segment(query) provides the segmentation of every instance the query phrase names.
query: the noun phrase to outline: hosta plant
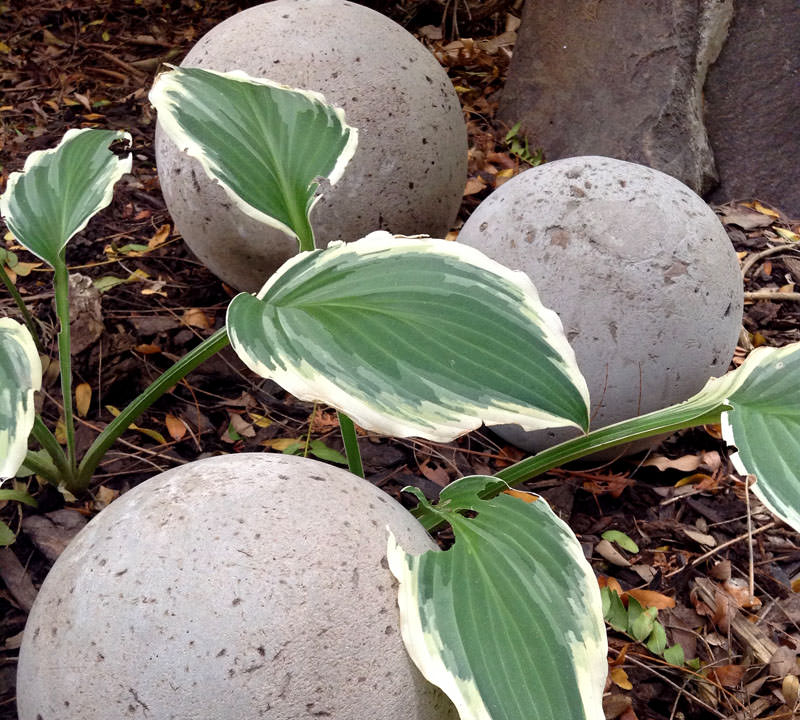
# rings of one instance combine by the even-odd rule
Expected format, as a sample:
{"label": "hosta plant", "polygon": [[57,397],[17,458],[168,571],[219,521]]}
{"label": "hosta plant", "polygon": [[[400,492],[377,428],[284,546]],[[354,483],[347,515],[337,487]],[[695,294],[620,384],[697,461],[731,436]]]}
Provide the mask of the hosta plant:
{"label": "hosta plant", "polygon": [[[8,460],[2,467],[8,477],[20,462],[73,493],[85,489],[102,454],[129,424],[166,390],[228,341],[252,371],[278,382],[298,397],[337,407],[351,471],[361,473],[354,423],[376,432],[448,441],[485,423],[517,423],[526,429],[573,425],[584,433],[491,476],[466,476],[448,486],[434,505],[418,493],[417,517],[426,529],[449,523],[456,538],[450,551],[411,556],[389,536],[386,555],[399,584],[402,635],[409,653],[424,675],[450,695],[463,720],[527,718],[603,718],[601,701],[606,669],[606,643],[600,590],[575,536],[541,499],[509,488],[568,461],[636,439],[708,423],[721,423],[737,468],[758,478],[753,490],[777,516],[800,530],[800,344],[755,350],[738,370],[715,380],[681,404],[590,432],[588,392],[557,315],[543,307],[529,278],[455,242],[377,232],[352,242],[316,249],[310,217],[321,177],[334,183],[354,151],[358,133],[320,95],[244,75],[175,67],[159,75],[150,96],[165,130],[179,147],[190,154],[243,211],[296,237],[300,253],[282,266],[256,295],[240,294],[230,303],[225,326],[181,360],[109,424],[82,459],[75,458],[71,426],[65,248],[67,242],[109,199],[113,184],[129,166],[130,158],[111,146],[125,135],[92,130],[69,132],[57,149],[33,154],[22,173],[12,175],[0,207],[17,240],[54,267],[61,329],[62,383],[68,443],[65,455],[48,429],[30,415],[30,395],[37,385],[34,355],[22,325],[13,325],[13,342],[3,343],[1,367],[14,367],[5,374],[0,419]],[[27,447],[29,431],[50,459]]]}

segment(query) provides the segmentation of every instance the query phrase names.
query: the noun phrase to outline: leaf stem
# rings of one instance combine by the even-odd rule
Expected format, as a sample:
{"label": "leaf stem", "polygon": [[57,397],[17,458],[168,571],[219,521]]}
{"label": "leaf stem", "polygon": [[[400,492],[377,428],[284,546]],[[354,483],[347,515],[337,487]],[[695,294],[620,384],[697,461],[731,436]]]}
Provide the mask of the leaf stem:
{"label": "leaf stem", "polygon": [[[699,395],[677,405],[625,420],[588,433],[546,449],[534,456],[527,458],[496,473],[495,477],[500,478],[510,485],[516,485],[538,476],[550,470],[593,453],[641,439],[706,424],[719,422],[721,412],[728,408],[715,397],[710,400]],[[441,517],[421,505],[411,511],[428,531],[442,523]],[[480,499],[489,499],[500,493],[499,489],[490,489],[479,495]]]}
{"label": "leaf stem", "polygon": [[207,359],[229,344],[227,329],[223,327],[207,338],[188,353],[160,376],[142,393],[136,398],[116,417],[106,427],[95,440],[85,455],[79,466],[74,485],[67,488],[75,494],[86,489],[93,473],[106,451],[138,417],[158,399]]}
{"label": "leaf stem", "polygon": [[40,472],[30,461],[30,452],[26,458],[25,464],[33,469],[57,487],[60,483],[69,484],[72,477],[72,471],[66,456],[63,450],[54,435],[44,423],[37,413],[31,433],[51,459],[59,474],[60,475],[51,478],[52,472],[48,467],[48,472]]}
{"label": "leaf stem", "polygon": [[38,475],[44,478],[52,485],[57,488],[62,484],[62,478],[56,469],[40,456],[33,452],[29,451],[26,455],[23,465],[28,468]]}
{"label": "leaf stem", "polygon": [[350,472],[360,477],[365,477],[364,471],[354,424],[350,418],[342,412],[338,412],[338,418],[340,427],[340,431],[344,444],[347,459]]}
{"label": "leaf stem", "polygon": [[0,278],[11,295],[23,316],[24,322],[34,341],[38,351],[42,353],[43,351],[37,330],[32,316],[18,290],[5,271],[2,261],[0,263]]}
{"label": "leaf stem", "polygon": [[72,395],[70,318],[69,295],[69,277],[63,249],[54,268],[54,280],[56,311],[60,324],[58,336],[58,344],[62,397],[67,450],[67,460],[70,470],[70,475],[74,475],[76,467],[76,450]]}

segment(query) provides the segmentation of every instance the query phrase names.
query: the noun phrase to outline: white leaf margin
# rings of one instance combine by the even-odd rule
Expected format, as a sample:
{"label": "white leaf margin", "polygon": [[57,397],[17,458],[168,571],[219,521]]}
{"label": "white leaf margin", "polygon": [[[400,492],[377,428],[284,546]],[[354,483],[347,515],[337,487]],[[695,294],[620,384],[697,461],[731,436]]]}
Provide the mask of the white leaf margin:
{"label": "white leaf margin", "polygon": [[[580,427],[577,423],[541,410],[520,406],[500,407],[470,405],[470,413],[463,413],[447,422],[437,417],[437,425],[407,422],[389,418],[366,402],[354,397],[305,361],[293,366],[286,360],[280,369],[269,368],[245,351],[233,323],[227,322],[228,333],[235,351],[251,370],[262,377],[268,377],[300,400],[325,403],[341,409],[359,425],[370,430],[395,437],[422,437],[439,442],[447,442],[482,425],[517,423],[527,431],[564,426]],[[375,231],[354,242],[333,241],[320,255],[320,263],[335,263],[341,255],[363,256],[386,253],[388,258],[393,253],[426,251],[457,260],[498,276],[518,289],[528,301],[518,308],[542,333],[545,340],[558,355],[565,374],[579,392],[589,413],[589,390],[585,379],[579,369],[574,351],[567,340],[558,314],[544,306],[532,281],[525,272],[512,270],[488,257],[477,249],[467,245],[421,235],[412,236],[394,235],[386,231]],[[262,300],[277,281],[296,264],[305,260],[305,253],[300,253],[285,262],[270,278],[255,297]],[[439,404],[431,402],[429,407],[434,411]],[[424,417],[426,408],[422,406],[419,413]]]}
{"label": "white leaf margin", "polygon": [[[390,570],[398,582],[398,605],[400,614],[401,636],[409,656],[426,679],[441,689],[455,705],[461,720],[493,720],[493,716],[484,703],[474,677],[459,677],[449,670],[446,663],[448,651],[441,637],[435,630],[427,632],[423,629],[422,615],[431,615],[431,610],[419,607],[418,568],[422,555],[410,555],[405,552],[387,525],[387,559]],[[569,526],[554,513],[545,499],[538,495],[536,500],[550,510],[551,520],[564,539],[564,545],[574,560],[578,575],[576,585],[593,596],[588,606],[594,612],[592,617],[584,617],[585,633],[569,638],[585,720],[605,720],[602,703],[607,671],[607,637],[604,630],[598,635],[595,628],[605,628],[599,584],[590,565],[585,558],[580,544]],[[569,588],[563,588],[565,600],[569,603]],[[583,617],[582,611],[575,613],[575,617]],[[593,662],[593,658],[601,658],[600,664]]]}
{"label": "white leaf margin", "polygon": [[[56,154],[66,144],[82,133],[91,132],[95,128],[73,128],[66,131],[61,140],[55,147],[32,152],[27,157],[22,171],[13,172],[9,175],[5,191],[0,196],[0,214],[6,221],[13,233],[12,225],[16,223],[10,204],[16,186],[26,173],[35,167],[46,163],[49,157]],[[111,174],[102,197],[85,219],[69,236],[62,241],[61,250],[68,243],[70,239],[83,230],[97,213],[109,205],[112,200],[116,183],[126,174],[131,172],[132,167],[133,153],[129,152],[126,157],[116,156],[117,161]],[[125,131],[116,131],[117,140],[125,140],[132,145],[132,135]],[[27,249],[50,265],[50,261],[26,245]],[[23,239],[17,238],[21,243]]]}
{"label": "white leaf margin", "polygon": [[[0,318],[0,330],[5,343],[9,341],[16,343],[21,348],[30,367],[30,375],[24,379],[30,384],[24,395],[20,394],[20,399],[16,404],[18,410],[14,415],[16,424],[8,428],[0,428],[0,486],[4,480],[14,477],[23,462],[27,453],[28,439],[35,420],[34,393],[41,389],[42,377],[42,364],[35,343],[27,328],[11,318]],[[1,387],[0,393],[10,398],[13,394],[13,388]]]}
{"label": "white leaf margin", "polygon": [[[779,348],[762,346],[752,351],[737,370],[721,378],[710,380],[708,386],[715,382],[721,385],[720,389],[725,391],[724,404],[733,407],[722,411],[720,421],[723,439],[729,447],[735,450],[729,457],[736,471],[744,477],[752,474],[752,469],[745,465],[737,448],[735,424],[731,422],[731,412],[736,413],[736,392],[755,370],[768,364],[773,364],[775,371],[783,369],[783,357],[798,352],[798,343],[793,343]],[[779,502],[774,493],[766,493],[763,486],[770,481],[764,478],[756,478],[756,482],[749,487],[756,496],[772,513],[795,529],[800,531],[800,509]],[[725,387],[722,382],[730,378]]]}
{"label": "white leaf margin", "polygon": [[[250,217],[293,237],[298,235],[289,226],[246,202],[227,184],[222,181],[217,172],[217,166],[209,157],[202,145],[185,132],[176,119],[172,110],[180,101],[170,99],[169,93],[173,92],[178,97],[188,94],[178,79],[183,68],[167,64],[169,70],[158,75],[148,95],[148,99],[158,112],[158,121],[164,131],[180,149],[199,163],[208,177],[214,179],[222,188],[237,208]],[[341,123],[344,130],[349,130],[348,140],[327,179],[332,186],[338,182],[356,151],[358,142],[358,129],[347,124],[344,109],[333,105],[319,92],[296,88],[264,78],[254,77],[241,70],[225,72],[213,71],[206,68],[198,68],[213,75],[257,86],[264,86],[294,93],[331,108]],[[309,214],[322,195],[317,194],[308,210]]]}

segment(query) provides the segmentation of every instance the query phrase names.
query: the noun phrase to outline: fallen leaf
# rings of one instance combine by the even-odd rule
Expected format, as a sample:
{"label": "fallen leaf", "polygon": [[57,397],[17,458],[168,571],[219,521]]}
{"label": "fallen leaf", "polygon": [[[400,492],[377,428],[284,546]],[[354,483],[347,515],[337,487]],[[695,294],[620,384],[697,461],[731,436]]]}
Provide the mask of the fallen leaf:
{"label": "fallen leaf", "polygon": [[765,206],[756,200],[752,203],[744,203],[753,208],[758,212],[769,216],[778,219],[780,218],[780,214],[774,210],[770,208]]}
{"label": "fallen leaf", "polygon": [[161,347],[157,345],[153,344],[143,344],[135,345],[134,350],[142,354],[147,355],[156,354],[161,352]]}
{"label": "fallen leaf", "polygon": [[465,196],[476,194],[485,189],[487,185],[483,179],[479,177],[472,177],[467,180],[463,194]]}
{"label": "fallen leaf", "polygon": [[677,605],[675,599],[658,592],[644,589],[631,589],[624,593],[623,599],[627,596],[635,598],[643,608],[655,608],[659,610],[663,610],[669,608],[673,608]]}
{"label": "fallen leaf", "polygon": [[181,440],[187,432],[187,427],[181,419],[171,414],[167,414],[165,418],[165,425],[170,436],[174,440]]}
{"label": "fallen leaf", "polygon": [[182,320],[188,325],[203,329],[207,329],[211,328],[213,324],[206,313],[201,308],[190,308],[183,313]]}
{"label": "fallen leaf", "polygon": [[603,539],[616,544],[623,549],[632,553],[639,553],[639,546],[627,535],[621,531],[613,530],[609,530],[600,535]]}
{"label": "fallen leaf", "polygon": [[711,669],[709,674],[722,686],[728,688],[735,688],[739,686],[747,669],[747,665],[723,665]]}
{"label": "fallen leaf", "polygon": [[633,689],[633,686],[629,679],[627,674],[621,666],[616,666],[611,668],[610,675],[612,682],[623,690],[629,690]]}
{"label": "fallen leaf", "polygon": [[84,382],[75,387],[75,404],[77,414],[81,417],[85,417],[90,407],[92,395],[92,390],[90,385]]}
{"label": "fallen leaf", "polygon": [[781,678],[782,678],[798,672],[797,656],[797,652],[786,646],[780,645],[776,650],[770,659],[769,666],[769,674]]}
{"label": "fallen leaf", "polygon": [[682,530],[684,534],[692,540],[706,547],[711,548],[716,546],[717,542],[715,538],[709,534],[701,532],[692,528],[684,527]]}
{"label": "fallen leaf", "polygon": [[615,549],[611,543],[606,540],[600,540],[595,546],[595,551],[603,558],[614,565],[622,567],[629,567],[631,563],[627,559],[622,556],[620,552]]}
{"label": "fallen leaf", "polygon": [[248,415],[253,423],[255,425],[260,428],[264,428],[268,427],[272,424],[272,420],[265,416],[252,412],[248,412]]}
{"label": "fallen leaf", "polygon": [[94,490],[92,506],[94,510],[99,511],[106,507],[120,495],[119,491],[111,489],[103,485]]}
{"label": "fallen leaf", "polygon": [[440,487],[445,487],[450,481],[450,476],[444,467],[438,465],[434,465],[428,458],[419,463],[418,466],[423,475],[429,480]]}
{"label": "fallen leaf", "polygon": [[230,414],[230,424],[237,433],[243,437],[251,438],[255,436],[256,432],[252,425],[240,415],[236,414]]}
{"label": "fallen leaf", "polygon": [[169,237],[171,230],[171,226],[168,224],[163,224],[148,242],[148,248],[152,249],[156,248],[166,242]]}
{"label": "fallen leaf", "polygon": [[800,235],[787,229],[783,228],[776,227],[775,230],[781,237],[789,242],[796,242],[800,241]]}
{"label": "fallen leaf", "polygon": [[265,446],[277,451],[282,452],[292,445],[302,442],[299,438],[277,438],[275,439],[267,440],[262,443]]}
{"label": "fallen leaf", "polygon": [[783,678],[781,690],[785,703],[791,710],[797,707],[800,696],[800,682],[795,674],[788,674]]}
{"label": "fallen leaf", "polygon": [[684,472],[691,472],[702,466],[705,466],[713,470],[720,466],[721,460],[719,453],[715,451],[710,451],[697,454],[690,454],[675,458],[667,458],[666,456],[658,454],[652,456],[645,461],[642,465],[655,467],[662,471],[669,469],[675,469]]}

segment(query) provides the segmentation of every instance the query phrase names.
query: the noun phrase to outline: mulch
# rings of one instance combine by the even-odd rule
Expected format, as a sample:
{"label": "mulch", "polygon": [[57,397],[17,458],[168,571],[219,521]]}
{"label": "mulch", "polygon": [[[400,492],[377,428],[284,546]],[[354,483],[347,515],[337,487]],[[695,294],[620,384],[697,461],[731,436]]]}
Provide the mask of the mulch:
{"label": "mulch", "polygon": [[[67,128],[92,126],[129,130],[134,138],[134,172],[118,184],[113,204],[68,246],[70,268],[102,286],[100,333],[86,326],[86,347],[74,357],[75,384],[87,384],[91,399],[78,427],[78,448],[83,451],[112,416],[186,350],[221,326],[232,291],[201,266],[181,243],[160,195],[153,148],[154,114],[145,97],[160,63],[177,62],[202,35],[221,20],[254,3],[225,0],[203,2],[34,0],[22,7],[0,7],[2,185],[31,151],[55,146]],[[673,668],[622,633],[610,631],[612,676],[605,699],[608,718],[761,717],[781,712],[800,647],[800,596],[794,593],[800,571],[798,535],[773,520],[753,499],[748,510],[743,482],[733,471],[716,427],[686,431],[665,441],[648,460],[624,458],[609,464],[555,471],[527,485],[545,496],[578,534],[599,575],[614,577],[623,588],[645,587],[674,599],[674,606],[658,612],[671,640],[702,661],[701,671]],[[274,384],[254,377],[231,352],[222,352],[161,399],[111,451],[98,470],[90,495],[67,503],[58,491],[31,478],[28,487],[40,503],[37,511],[10,503],[0,507],[0,517],[19,533],[15,544],[0,552],[0,718],[15,718],[14,693],[16,660],[26,614],[47,571],[70,537],[117,495],[162,470],[208,455],[246,451],[279,452],[314,439],[319,452],[342,450],[334,411],[295,400]],[[470,137],[469,177],[458,225],[496,187],[537,160],[537,148],[525,148],[494,120],[497,97],[508,67],[516,23],[503,11],[471,24],[462,16],[459,37],[452,37],[452,21],[440,32],[441,6],[408,3],[390,8],[396,20],[406,21],[446,68],[461,96]],[[792,295],[800,281],[799,224],[771,209],[781,198],[753,198],[716,208],[744,265],[747,300],[742,337],[734,365],[755,345],[781,345],[800,339],[800,305]],[[462,475],[492,473],[522,458],[522,453],[484,429],[447,444],[363,435],[361,445],[368,479],[409,506],[400,488],[412,483],[433,499],[447,483]],[[48,353],[54,358],[56,325],[49,272],[7,236],[4,246],[18,254],[17,283],[41,324]],[[57,368],[47,371],[40,411],[51,428],[59,419]],[[637,540],[638,552],[606,553],[600,536],[611,528]],[[12,301],[0,298],[0,314],[15,314]],[[748,595],[751,570],[756,601]]]}

